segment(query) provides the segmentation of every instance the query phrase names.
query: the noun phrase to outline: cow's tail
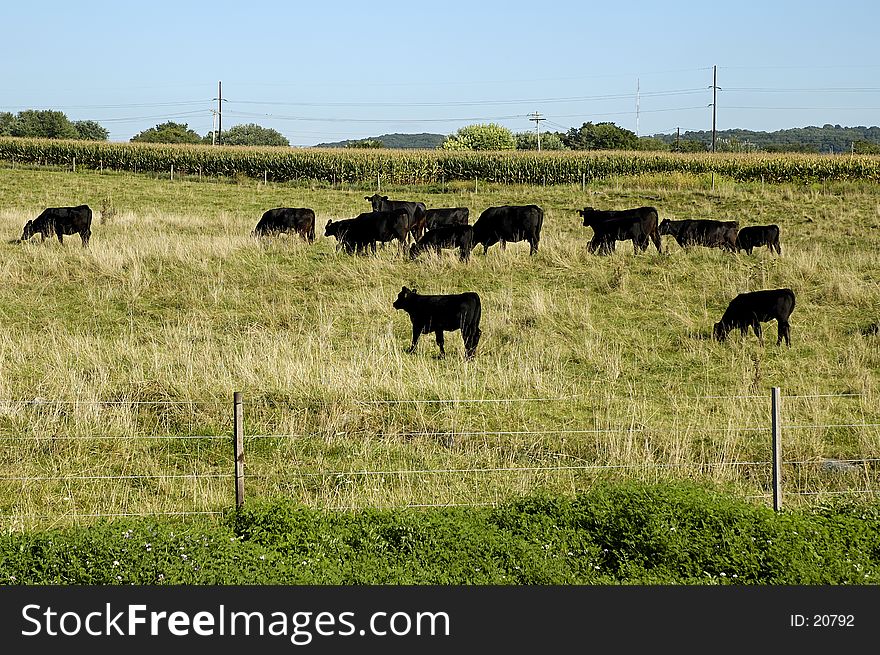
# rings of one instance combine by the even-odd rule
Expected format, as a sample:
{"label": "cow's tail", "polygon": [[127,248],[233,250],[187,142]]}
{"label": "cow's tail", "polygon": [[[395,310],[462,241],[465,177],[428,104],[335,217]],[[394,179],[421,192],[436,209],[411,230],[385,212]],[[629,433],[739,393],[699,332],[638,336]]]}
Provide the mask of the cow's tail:
{"label": "cow's tail", "polygon": [[481,331],[479,327],[481,316],[481,304],[479,296],[475,294],[475,303],[469,303],[463,315],[461,328],[464,341],[466,356],[467,359],[473,359],[481,336]]}
{"label": "cow's tail", "polygon": [[662,254],[662,241],[659,232],[659,215],[656,209],[652,213],[652,218],[649,227],[649,235],[653,242],[656,248],[658,253]]}

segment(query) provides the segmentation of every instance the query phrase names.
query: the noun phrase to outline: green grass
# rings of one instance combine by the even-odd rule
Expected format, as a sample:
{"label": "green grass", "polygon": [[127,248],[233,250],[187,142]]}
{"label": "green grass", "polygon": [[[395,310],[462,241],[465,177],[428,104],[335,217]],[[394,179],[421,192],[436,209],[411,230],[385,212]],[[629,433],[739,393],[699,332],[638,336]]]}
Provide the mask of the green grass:
{"label": "green grass", "polygon": [[[579,185],[538,187],[456,184],[384,188],[391,197],[423,200],[428,207],[469,206],[473,220],[490,205],[537,203],[546,210],[540,253],[531,259],[525,242],[460,263],[453,252],[408,262],[390,245],[373,257],[348,257],[323,235],[311,247],[292,238],[261,246],[248,236],[264,210],[278,206],[314,207],[320,235],[327,220],[349,217],[367,209],[372,187],[163,179],[138,175],[0,169],[0,228],[10,242],[44,207],[89,203],[95,211],[91,248],[82,250],[77,236],[58,242],[4,243],[0,267],[0,436],[4,441],[0,512],[7,529],[70,523],[76,515],[220,510],[232,500],[230,441],[231,425],[233,390],[245,393],[247,497],[251,499],[281,496],[319,507],[345,507],[493,503],[540,487],[571,495],[603,479],[701,479],[747,497],[768,494],[769,466],[736,464],[769,460],[769,388],[779,385],[787,396],[853,393],[858,397],[786,398],[782,407],[786,425],[826,427],[786,429],[784,450],[788,491],[836,492],[879,487],[874,462],[843,472],[822,472],[822,458],[880,458],[880,431],[875,427],[829,427],[880,423],[876,400],[880,354],[877,337],[861,333],[880,318],[880,191],[869,182],[802,185],[743,184],[678,174],[619,178],[581,190]],[[760,249],[752,257],[699,248],[686,252],[664,239],[664,252],[634,256],[629,242],[610,257],[590,256],[576,207],[620,208],[655,205],[663,218],[709,218],[781,226],[782,258]],[[447,336],[447,359],[438,361],[432,337],[409,356],[410,320],[390,306],[403,284],[427,293],[479,292],[483,303],[483,336],[475,362],[465,362],[459,334]],[[734,333],[725,345],[711,341],[711,327],[737,292],[788,285],[797,293],[791,349],[775,348],[776,327],[768,326],[763,347]],[[505,403],[380,403],[375,400],[554,399]],[[106,202],[117,213],[102,224],[99,211]],[[814,499],[789,494],[788,504]],[[193,434],[204,439],[160,439]]]}

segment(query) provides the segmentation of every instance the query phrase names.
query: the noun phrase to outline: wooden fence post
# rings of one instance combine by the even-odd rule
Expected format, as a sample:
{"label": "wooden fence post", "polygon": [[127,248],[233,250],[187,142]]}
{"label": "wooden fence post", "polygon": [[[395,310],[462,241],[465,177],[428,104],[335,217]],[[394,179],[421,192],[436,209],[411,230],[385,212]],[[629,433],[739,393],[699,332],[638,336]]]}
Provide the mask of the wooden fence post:
{"label": "wooden fence post", "polygon": [[782,461],[781,446],[781,396],[779,387],[773,387],[771,397],[772,454],[773,466],[773,505],[774,511],[780,511],[782,503],[781,465]]}
{"label": "wooden fence post", "polygon": [[243,411],[242,392],[236,391],[234,394],[234,460],[235,482],[236,508],[242,508],[244,501],[244,457],[243,434]]}

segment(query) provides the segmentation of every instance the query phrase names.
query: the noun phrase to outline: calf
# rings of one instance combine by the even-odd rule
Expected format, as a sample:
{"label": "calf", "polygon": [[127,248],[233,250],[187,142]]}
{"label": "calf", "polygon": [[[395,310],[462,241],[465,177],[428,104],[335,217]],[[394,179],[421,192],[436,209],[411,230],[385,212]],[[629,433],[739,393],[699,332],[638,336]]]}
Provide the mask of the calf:
{"label": "calf", "polygon": [[408,214],[403,208],[391,211],[369,212],[363,213],[352,219],[346,219],[334,222],[330,219],[325,227],[325,236],[335,236],[338,242],[337,249],[341,247],[349,254],[356,252],[361,253],[369,246],[374,254],[376,250],[376,242],[387,242],[397,238],[402,247],[406,244],[408,231]]}
{"label": "calf", "polygon": [[697,245],[708,247],[718,247],[734,253],[739,223],[734,221],[700,220],[687,219],[683,220],[676,220],[664,219],[659,226],[659,234],[664,235],[671,235],[682,248]]}
{"label": "calf", "polygon": [[745,250],[747,254],[751,255],[754,248],[763,246],[767,246],[771,253],[775,250],[777,254],[781,254],[781,249],[779,241],[780,232],[778,225],[766,225],[764,226],[748,226],[741,228],[738,232],[735,242],[735,247],[737,251]]}
{"label": "calf", "polygon": [[92,219],[92,210],[87,204],[74,207],[47,208],[35,219],[26,222],[20,241],[26,241],[39,232],[42,241],[55,234],[59,242],[63,244],[63,235],[79,234],[81,238],[83,247],[87,247],[91,233],[90,227]]}
{"label": "calf", "polygon": [[747,334],[748,327],[752,327],[759,341],[763,345],[762,333],[760,323],[776,319],[778,326],[777,346],[784,339],[790,348],[790,333],[789,318],[795,307],[795,296],[791,289],[783,288],[782,289],[764,290],[739,294],[729,304],[720,321],[714,324],[713,335],[716,340],[724,341],[728,333],[735,328],[739,328],[743,336]]}
{"label": "calf", "polygon": [[527,240],[530,245],[530,256],[537,253],[543,219],[543,210],[534,204],[524,206],[510,206],[490,207],[483,211],[473,227],[474,231],[474,244],[479,243],[483,245],[485,255],[490,246],[500,242],[502,250],[506,249],[506,243]]}
{"label": "calf", "polygon": [[461,261],[468,261],[472,250],[474,246],[473,227],[466,225],[452,225],[429,230],[410,249],[410,258],[414,259],[422,252],[432,248],[438,256],[443,248],[459,248]]}
{"label": "calf", "polygon": [[481,303],[479,295],[473,292],[448,295],[420,295],[415,289],[411,290],[404,286],[393,304],[394,309],[408,312],[412,325],[412,345],[406,351],[410,353],[415,351],[420,335],[434,332],[440,351],[440,358],[445,357],[443,332],[461,330],[467,359],[473,359],[481,336],[479,325],[481,317]]}
{"label": "calf", "polygon": [[469,225],[469,209],[466,207],[458,207],[456,208],[443,208],[427,209],[425,213],[425,222],[427,230],[431,230],[441,227],[456,225]]}
{"label": "calf", "polygon": [[578,214],[583,217],[583,226],[594,228],[594,237],[590,245],[590,251],[594,253],[598,247],[601,253],[614,251],[614,241],[632,240],[636,254],[647,250],[650,240],[654,242],[658,252],[663,252],[658,227],[659,216],[656,208],[647,206],[627,210],[597,210],[591,207],[586,207],[582,210],[578,210]]}
{"label": "calf", "polygon": [[284,207],[267,210],[261,217],[252,234],[257,237],[263,237],[276,236],[283,233],[291,233],[298,234],[311,244],[315,239],[315,212],[309,208],[288,208]]}
{"label": "calf", "polygon": [[415,241],[423,235],[426,227],[425,219],[426,207],[424,203],[420,202],[392,200],[377,193],[364,198],[369,201],[374,212],[404,209],[407,211],[409,219],[408,224],[408,233],[410,233]]}

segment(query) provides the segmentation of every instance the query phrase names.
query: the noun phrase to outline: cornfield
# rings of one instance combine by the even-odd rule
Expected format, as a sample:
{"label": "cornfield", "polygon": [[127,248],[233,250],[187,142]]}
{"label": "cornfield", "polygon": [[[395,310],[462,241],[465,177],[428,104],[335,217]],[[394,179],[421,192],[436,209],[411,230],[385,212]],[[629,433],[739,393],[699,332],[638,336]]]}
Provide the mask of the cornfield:
{"label": "cornfield", "polygon": [[572,184],[623,176],[664,173],[717,174],[738,181],[764,181],[771,183],[869,180],[880,181],[880,156],[859,155],[850,156],[750,153],[688,153],[613,151],[544,152],[523,151],[496,152],[306,149],[89,142],[39,139],[0,138],[0,160],[16,163],[124,171],[166,173],[172,170],[185,174],[228,177],[243,176],[280,182],[295,180],[318,180],[333,183],[357,183],[379,180],[388,184],[409,185],[476,179],[503,184]]}

